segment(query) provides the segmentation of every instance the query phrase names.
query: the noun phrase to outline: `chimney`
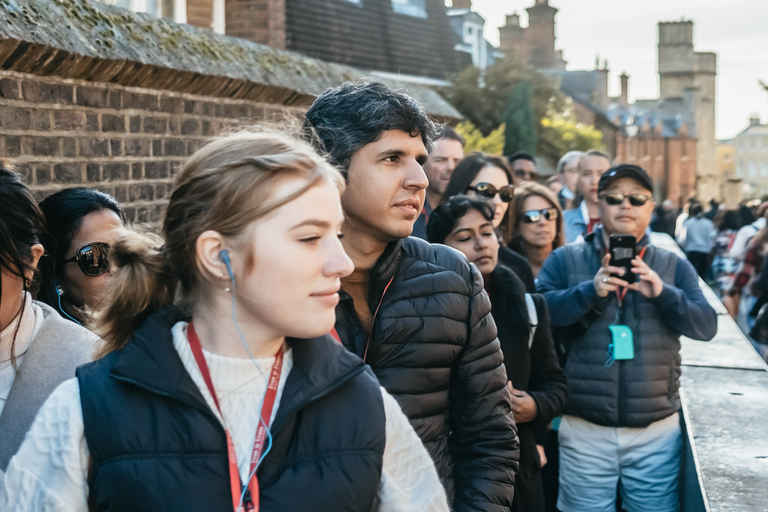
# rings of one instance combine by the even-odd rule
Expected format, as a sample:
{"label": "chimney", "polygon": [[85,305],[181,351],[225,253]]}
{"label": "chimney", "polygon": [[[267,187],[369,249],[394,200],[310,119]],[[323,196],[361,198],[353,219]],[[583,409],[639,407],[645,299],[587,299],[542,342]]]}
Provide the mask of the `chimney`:
{"label": "chimney", "polygon": [[749,121],[749,125],[750,127],[755,126],[760,126],[761,124],[761,120],[759,116],[759,114],[752,114],[750,117]]}
{"label": "chimney", "polygon": [[624,71],[620,76],[621,91],[619,98],[619,104],[623,107],[628,107],[628,83],[629,77]]}
{"label": "chimney", "polygon": [[467,9],[471,10],[472,8],[472,0],[453,0],[452,8],[455,9]]}

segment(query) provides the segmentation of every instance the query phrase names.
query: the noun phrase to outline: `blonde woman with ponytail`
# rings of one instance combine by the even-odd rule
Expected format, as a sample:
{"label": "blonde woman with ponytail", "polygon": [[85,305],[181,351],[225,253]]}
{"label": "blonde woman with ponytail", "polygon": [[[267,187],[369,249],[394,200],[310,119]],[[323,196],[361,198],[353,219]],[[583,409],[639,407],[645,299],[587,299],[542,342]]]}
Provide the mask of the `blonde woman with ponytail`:
{"label": "blonde woman with ponytail", "polygon": [[384,391],[362,362],[328,335],[334,324],[340,279],[354,270],[338,239],[343,217],[339,198],[344,186],[342,176],[305,143],[282,134],[242,132],[214,140],[191,157],[181,169],[165,215],[162,238],[131,232],[112,246],[110,257],[118,268],[103,308],[95,314],[92,326],[106,342],[99,359],[78,369],[77,378],[64,382],[44,404],[18,454],[11,460],[0,495],[2,511],[307,511],[448,511],[445,495],[430,457],[393,398]]}

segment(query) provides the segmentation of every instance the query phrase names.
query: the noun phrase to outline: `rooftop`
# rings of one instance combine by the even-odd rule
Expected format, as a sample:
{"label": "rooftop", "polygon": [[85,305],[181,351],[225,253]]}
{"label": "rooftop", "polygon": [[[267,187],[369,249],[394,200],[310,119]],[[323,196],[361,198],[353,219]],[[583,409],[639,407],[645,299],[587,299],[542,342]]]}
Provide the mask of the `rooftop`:
{"label": "rooftop", "polygon": [[[139,13],[135,13],[91,0],[0,0],[0,65],[7,70],[115,83],[124,85],[274,103],[289,106],[307,106],[320,93],[347,80],[360,80],[370,75],[358,69],[314,59],[295,52],[277,50],[267,46]],[[462,115],[431,88],[410,82],[406,88],[434,117],[458,120]],[[388,84],[389,79],[377,78]]]}

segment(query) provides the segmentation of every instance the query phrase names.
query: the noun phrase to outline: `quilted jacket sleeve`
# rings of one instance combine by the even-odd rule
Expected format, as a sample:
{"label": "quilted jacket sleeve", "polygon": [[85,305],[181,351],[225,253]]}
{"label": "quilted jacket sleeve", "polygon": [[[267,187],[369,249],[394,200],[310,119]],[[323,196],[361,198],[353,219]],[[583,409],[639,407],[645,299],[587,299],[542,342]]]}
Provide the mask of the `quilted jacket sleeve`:
{"label": "quilted jacket sleeve", "polygon": [[514,476],[518,469],[519,445],[516,427],[513,420],[505,368],[488,297],[484,291],[481,275],[473,267],[470,288],[468,342],[455,369],[456,378],[452,379],[451,404],[452,432],[450,442],[454,465],[455,494],[453,506],[454,512],[477,511],[506,511],[511,508],[514,491]]}

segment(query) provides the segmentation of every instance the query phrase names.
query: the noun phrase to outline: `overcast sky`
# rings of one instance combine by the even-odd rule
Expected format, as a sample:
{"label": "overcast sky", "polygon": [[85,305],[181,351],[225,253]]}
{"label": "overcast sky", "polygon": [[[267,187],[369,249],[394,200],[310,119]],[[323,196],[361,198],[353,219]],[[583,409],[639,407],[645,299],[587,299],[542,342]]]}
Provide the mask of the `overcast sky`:
{"label": "overcast sky", "polygon": [[[716,136],[722,139],[731,138],[746,127],[751,113],[759,113],[764,123],[768,121],[768,94],[758,84],[758,77],[768,83],[768,0],[644,0],[640,1],[618,0],[550,0],[551,5],[559,9],[556,18],[556,48],[563,49],[569,70],[594,69],[595,55],[609,62],[609,94],[618,95],[618,75],[625,70],[630,76],[629,89],[630,99],[658,97],[657,50],[659,21],[675,21],[684,18],[694,21],[694,47],[696,51],[717,52],[718,75],[716,85]],[[526,7],[533,5],[534,0],[473,0],[474,9],[486,19],[486,38],[498,45],[498,27],[504,23],[505,15],[516,11],[521,14],[523,26],[527,25]]]}

